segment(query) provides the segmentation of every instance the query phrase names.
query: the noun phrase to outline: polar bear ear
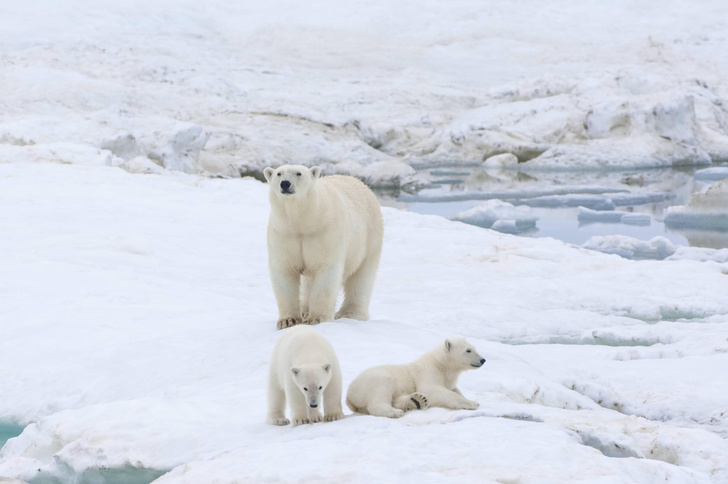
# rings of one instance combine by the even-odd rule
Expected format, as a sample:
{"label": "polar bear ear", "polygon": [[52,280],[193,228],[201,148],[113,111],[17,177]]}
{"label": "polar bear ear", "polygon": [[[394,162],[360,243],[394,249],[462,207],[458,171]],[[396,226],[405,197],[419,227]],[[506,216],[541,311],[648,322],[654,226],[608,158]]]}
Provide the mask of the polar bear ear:
{"label": "polar bear ear", "polygon": [[295,376],[296,376],[300,373],[300,369],[295,367],[291,368],[291,373]]}
{"label": "polar bear ear", "polygon": [[446,352],[449,352],[451,349],[452,345],[450,341],[451,340],[445,340],[445,348]]}
{"label": "polar bear ear", "polygon": [[324,371],[329,372],[331,368],[331,364],[325,364],[323,367]]}
{"label": "polar bear ear", "polygon": [[267,181],[270,181],[274,171],[274,169],[270,167],[266,167],[264,170],[264,175]]}
{"label": "polar bear ear", "polygon": [[310,168],[310,171],[314,179],[320,178],[319,177],[321,172],[320,167],[316,166]]}

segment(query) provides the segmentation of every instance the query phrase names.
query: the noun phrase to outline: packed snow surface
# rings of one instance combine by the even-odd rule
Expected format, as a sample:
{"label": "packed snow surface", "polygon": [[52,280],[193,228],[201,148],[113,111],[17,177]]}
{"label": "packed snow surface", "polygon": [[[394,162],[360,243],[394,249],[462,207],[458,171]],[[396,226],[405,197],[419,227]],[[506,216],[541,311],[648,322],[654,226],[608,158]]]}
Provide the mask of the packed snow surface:
{"label": "packed snow surface", "polygon": [[253,179],[223,180],[184,175],[136,175],[111,167],[19,163],[0,165],[0,224],[8,236],[0,238],[0,395],[0,419],[28,427],[0,451],[0,475],[29,482],[157,482],[161,483],[242,482],[679,482],[716,483],[728,480],[728,421],[724,410],[728,396],[728,262],[696,257],[661,261],[633,261],[576,247],[551,239],[522,238],[429,216],[384,208],[385,244],[369,322],[344,320],[315,327],[336,347],[346,387],[359,372],[377,364],[409,362],[450,336],[466,336],[488,360],[483,368],[462,374],[459,385],[465,395],[481,403],[477,411],[428,410],[409,413],[399,421],[353,414],[338,422],[280,428],[264,424],[267,366],[276,339],[276,307],[268,276],[265,237],[268,213],[267,186]]}

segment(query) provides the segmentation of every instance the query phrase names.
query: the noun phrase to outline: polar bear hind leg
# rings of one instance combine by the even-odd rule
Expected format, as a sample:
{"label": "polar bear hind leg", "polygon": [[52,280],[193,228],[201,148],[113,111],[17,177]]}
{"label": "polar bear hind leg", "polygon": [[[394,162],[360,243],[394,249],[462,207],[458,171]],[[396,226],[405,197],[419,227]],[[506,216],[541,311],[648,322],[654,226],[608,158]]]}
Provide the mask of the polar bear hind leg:
{"label": "polar bear hind leg", "polygon": [[428,408],[429,404],[426,396],[420,393],[416,392],[411,394],[402,396],[396,399],[394,403],[394,407],[402,410],[406,412],[414,410],[423,410]]}
{"label": "polar bear hind leg", "polygon": [[368,310],[373,291],[377,271],[379,263],[379,257],[373,257],[365,260],[362,264],[344,283],[344,290],[345,298],[340,310],[335,314],[335,319],[347,318],[364,321],[370,320]]}

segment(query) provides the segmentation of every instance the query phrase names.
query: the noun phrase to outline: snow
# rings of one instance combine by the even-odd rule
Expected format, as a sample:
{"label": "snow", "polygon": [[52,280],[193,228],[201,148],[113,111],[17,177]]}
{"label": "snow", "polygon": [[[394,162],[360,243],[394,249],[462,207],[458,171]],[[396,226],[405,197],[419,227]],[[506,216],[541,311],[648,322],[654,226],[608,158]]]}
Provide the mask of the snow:
{"label": "snow", "polygon": [[430,409],[395,420],[351,415],[339,422],[280,428],[264,424],[268,357],[277,338],[275,305],[267,274],[265,239],[268,209],[267,187],[258,181],[209,179],[173,172],[163,176],[130,174],[118,168],[40,163],[0,164],[0,224],[13,236],[1,238],[0,389],[0,418],[28,426],[20,436],[8,441],[0,453],[0,475],[31,482],[72,480],[176,483],[262,481],[301,482],[444,481],[625,482],[667,479],[679,482],[720,482],[728,478],[728,422],[725,418],[728,310],[725,281],[728,265],[724,250],[721,260],[632,261],[579,248],[551,239],[520,238],[446,220],[384,208],[385,246],[369,322],[341,321],[316,327],[336,347],[346,386],[362,370],[378,364],[408,362],[450,335],[466,336],[488,360],[484,367],[461,375],[460,389],[482,405],[476,412]]}
{"label": "snow", "polygon": [[535,227],[538,217],[532,214],[528,207],[521,206],[517,207],[509,203],[496,200],[489,200],[471,209],[454,214],[452,219],[487,228],[492,228],[500,232],[510,233],[515,234],[530,230]]}
{"label": "snow", "polygon": [[[484,199],[490,207],[583,207],[602,210],[669,201],[669,179],[659,192],[639,188],[654,175],[647,171],[633,175],[634,189],[623,190],[617,168],[688,165],[707,168],[696,177],[710,183],[721,171],[710,163],[728,158],[728,42],[724,1],[549,2],[504,0],[301,2],[40,0],[0,5],[0,396],[0,428],[25,428],[0,449],[0,482],[157,482],[166,484],[212,482],[663,482],[715,483],[728,481],[728,322],[728,251],[676,246],[663,240],[602,239],[581,248],[551,239],[523,238],[447,220],[384,208],[385,244],[369,322],[340,321],[316,327],[337,349],[346,387],[360,371],[377,364],[409,362],[448,336],[466,336],[489,361],[459,379],[463,394],[481,403],[477,412],[430,409],[392,420],[352,414],[334,423],[280,428],[264,424],[268,358],[279,335],[266,257],[267,187],[259,181],[263,167],[289,162],[322,166],[324,174],[350,173],[378,186],[408,189],[424,184],[414,169],[428,167],[450,177],[462,176],[464,165],[482,166],[511,185],[478,193],[429,190],[401,197],[402,203]],[[726,229],[728,179],[708,185],[685,205],[668,209],[665,225]],[[574,170],[603,171],[598,183],[585,187],[574,183]],[[492,226],[512,232],[520,217],[497,217]],[[633,260],[597,251],[616,249],[632,259],[650,255],[665,260]],[[510,183],[539,173],[538,183]]]}
{"label": "snow", "polygon": [[[218,0],[207,2],[161,0],[129,3],[38,0],[31,3],[16,2],[2,7],[0,51],[4,65],[0,96],[0,158],[112,165],[147,173],[153,163],[166,169],[234,177],[260,173],[264,166],[289,162],[326,165],[329,173],[348,172],[385,187],[418,183],[411,165],[481,163],[509,167],[515,158],[532,169],[691,165],[708,166],[712,160],[728,160],[728,66],[719,60],[728,49],[727,20],[721,0],[671,2],[657,6],[649,0],[610,3],[565,1],[556,3],[464,0],[449,2],[399,0],[346,3],[324,0],[311,5],[285,0],[252,4]],[[68,156],[75,152],[97,150],[97,156]]]}

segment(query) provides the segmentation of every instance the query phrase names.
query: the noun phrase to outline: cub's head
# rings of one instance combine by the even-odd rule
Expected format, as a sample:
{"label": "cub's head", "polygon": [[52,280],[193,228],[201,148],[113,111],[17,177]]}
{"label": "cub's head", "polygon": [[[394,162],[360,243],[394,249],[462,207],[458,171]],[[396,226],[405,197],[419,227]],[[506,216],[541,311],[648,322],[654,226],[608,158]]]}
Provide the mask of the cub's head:
{"label": "cub's head", "polygon": [[304,196],[312,185],[320,177],[320,168],[317,166],[310,168],[300,165],[284,165],[276,169],[270,167],[264,168],[264,175],[270,186],[271,193],[276,197],[286,198],[298,196]]}
{"label": "cub's head", "polygon": [[308,405],[312,408],[316,408],[323,403],[323,392],[327,386],[331,378],[331,364],[311,364],[309,365],[303,365],[291,368],[293,380],[303,394]]}
{"label": "cub's head", "polygon": [[449,338],[444,343],[444,350],[448,360],[453,367],[453,369],[462,370],[478,368],[482,366],[486,360],[480,356],[473,346],[468,341],[463,338]]}

